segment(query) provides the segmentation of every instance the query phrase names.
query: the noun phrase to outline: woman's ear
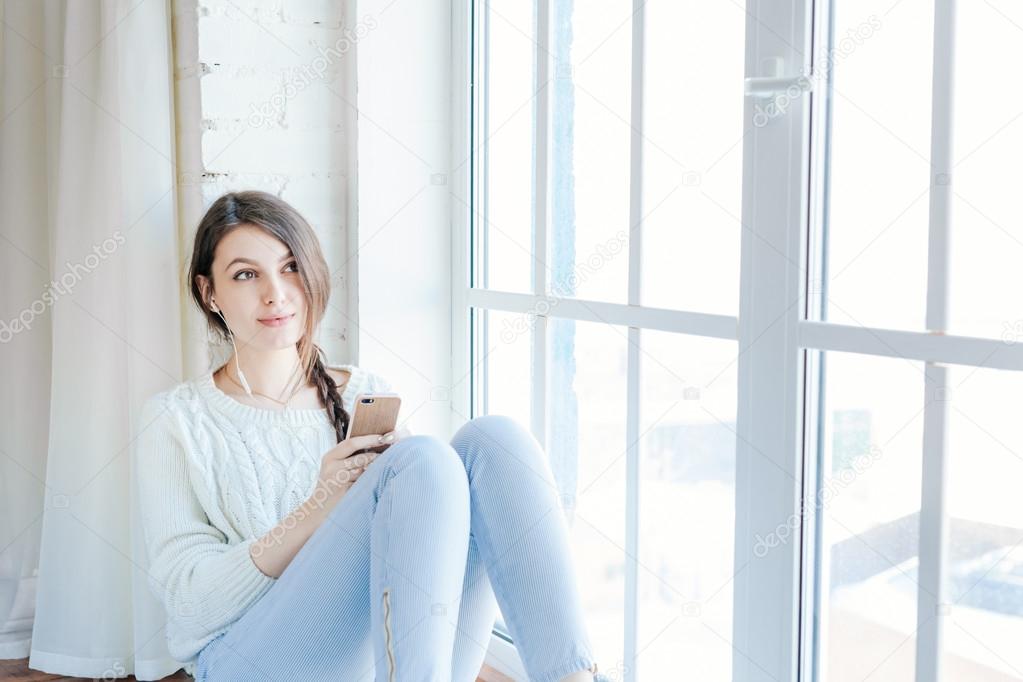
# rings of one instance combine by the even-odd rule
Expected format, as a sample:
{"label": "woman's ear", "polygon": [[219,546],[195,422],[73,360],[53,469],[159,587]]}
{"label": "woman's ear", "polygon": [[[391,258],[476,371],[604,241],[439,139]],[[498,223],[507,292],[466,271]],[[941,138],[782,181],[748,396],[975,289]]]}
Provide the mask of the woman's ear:
{"label": "woman's ear", "polygon": [[211,287],[208,278],[202,275],[196,275],[196,281],[201,293],[201,295],[206,307],[214,312],[217,312],[214,296],[211,293]]}

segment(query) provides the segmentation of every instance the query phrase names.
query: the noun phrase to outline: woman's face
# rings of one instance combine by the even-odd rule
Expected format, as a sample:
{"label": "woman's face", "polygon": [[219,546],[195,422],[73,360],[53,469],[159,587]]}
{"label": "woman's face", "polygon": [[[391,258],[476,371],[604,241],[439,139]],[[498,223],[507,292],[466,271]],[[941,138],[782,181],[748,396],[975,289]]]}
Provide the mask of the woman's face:
{"label": "woman's face", "polygon": [[[212,265],[213,295],[216,304],[239,344],[244,343],[260,350],[275,350],[292,346],[300,340],[305,329],[306,297],[297,262],[287,245],[258,227],[242,225],[229,232],[217,245]],[[288,319],[275,321],[271,318],[283,317]]]}

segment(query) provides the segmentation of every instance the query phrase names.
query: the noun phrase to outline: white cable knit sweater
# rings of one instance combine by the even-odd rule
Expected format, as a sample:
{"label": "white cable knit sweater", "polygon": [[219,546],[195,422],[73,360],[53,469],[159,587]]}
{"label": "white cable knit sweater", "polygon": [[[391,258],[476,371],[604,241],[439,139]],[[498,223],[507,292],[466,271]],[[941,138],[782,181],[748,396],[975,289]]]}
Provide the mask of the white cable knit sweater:
{"label": "white cable knit sweater", "polygon": [[[248,547],[312,494],[323,454],[337,443],[325,409],[271,410],[244,405],[218,389],[210,372],[149,397],[138,420],[134,460],[149,571],[148,585],[165,606],[167,616],[166,637],[169,653],[194,676],[195,660],[202,647],[234,622],[270,588],[276,579],[264,575],[251,560]],[[341,395],[344,408],[351,414],[356,394],[365,392],[393,390],[381,376],[352,365],[328,365],[352,373]]]}

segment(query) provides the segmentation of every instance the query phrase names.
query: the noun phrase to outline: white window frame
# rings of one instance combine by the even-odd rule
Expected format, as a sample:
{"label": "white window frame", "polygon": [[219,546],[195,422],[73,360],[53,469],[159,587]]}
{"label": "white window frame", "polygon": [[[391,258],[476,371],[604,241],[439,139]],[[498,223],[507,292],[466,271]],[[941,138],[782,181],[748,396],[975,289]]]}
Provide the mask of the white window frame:
{"label": "white window frame", "polygon": [[[940,397],[950,364],[1023,371],[1023,345],[947,334],[952,110],[955,0],[935,0],[930,203],[926,331],[913,332],[830,323],[817,320],[813,307],[819,304],[821,207],[816,201],[819,193],[824,93],[814,92],[811,55],[820,49],[813,37],[826,35],[829,0],[751,0],[747,1],[743,165],[740,305],[737,317],[638,306],[640,239],[630,238],[628,305],[471,288],[472,254],[470,205],[477,205],[470,184],[475,159],[469,145],[472,130],[471,45],[472,0],[453,2],[453,159],[470,159],[452,172],[453,297],[453,413],[455,420],[483,413],[477,371],[481,361],[470,344],[474,308],[533,314],[544,300],[550,316],[628,326],[626,439],[633,444],[638,434],[639,337],[643,328],[738,341],[735,566],[732,648],[734,680],[811,680],[821,678],[814,655],[814,620],[823,614],[827,593],[815,593],[815,518],[800,513],[814,497],[818,386],[817,351],[839,351],[925,362],[925,403],[919,551],[920,559],[916,678],[920,682],[939,682],[947,537],[946,490],[946,404]],[[636,650],[638,452],[634,446],[627,450],[626,601],[624,650],[628,662]],[[641,161],[643,1],[634,0],[630,222],[636,225],[641,214]],[[532,431],[546,445],[546,314],[535,321]],[[538,130],[537,215],[534,254],[546,255],[546,128]],[[754,543],[794,517],[802,519],[797,542],[784,543],[762,557],[754,556]],[[508,667],[509,643],[496,635],[488,662],[506,674],[526,680],[522,667]],[[755,113],[779,95],[787,98],[785,113],[754,126]],[[544,89],[533,103],[538,122],[545,123],[549,104]],[[539,36],[546,36],[548,0],[539,0]],[[543,292],[546,284],[542,264],[534,263],[534,292]],[[637,666],[627,665],[624,680],[639,679]],[[541,83],[551,66],[538,58]],[[476,261],[485,267],[485,252]]]}

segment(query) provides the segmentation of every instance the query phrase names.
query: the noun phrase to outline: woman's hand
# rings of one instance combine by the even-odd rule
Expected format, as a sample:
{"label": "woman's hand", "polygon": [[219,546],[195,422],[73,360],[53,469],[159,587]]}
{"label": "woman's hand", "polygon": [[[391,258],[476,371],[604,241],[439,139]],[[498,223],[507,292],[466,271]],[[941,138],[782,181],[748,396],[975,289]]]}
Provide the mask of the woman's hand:
{"label": "woman's hand", "polygon": [[342,441],[326,452],[321,459],[321,466],[315,489],[307,502],[308,505],[320,510],[326,515],[348,491],[369,465],[392,444],[412,434],[406,427],[384,434],[374,434],[349,438]]}
{"label": "woman's hand", "polygon": [[388,435],[394,435],[394,443],[408,436],[412,435],[410,430],[406,427],[402,427],[402,428],[392,431],[385,435],[385,437]]}

